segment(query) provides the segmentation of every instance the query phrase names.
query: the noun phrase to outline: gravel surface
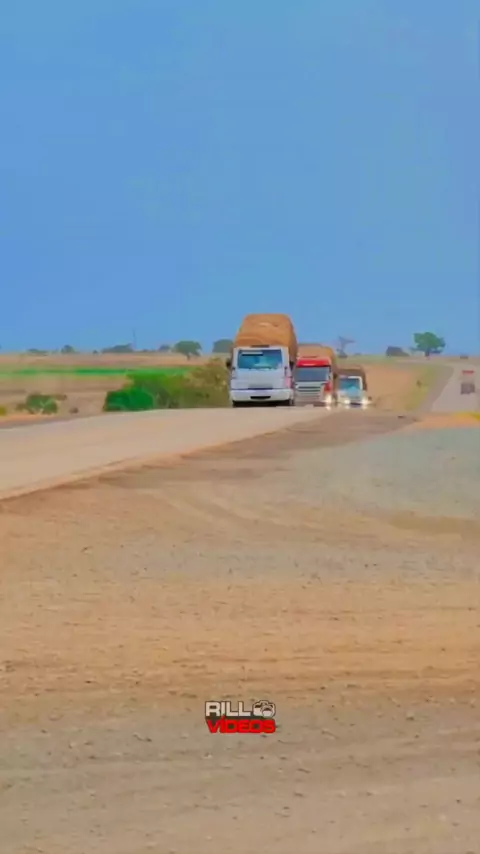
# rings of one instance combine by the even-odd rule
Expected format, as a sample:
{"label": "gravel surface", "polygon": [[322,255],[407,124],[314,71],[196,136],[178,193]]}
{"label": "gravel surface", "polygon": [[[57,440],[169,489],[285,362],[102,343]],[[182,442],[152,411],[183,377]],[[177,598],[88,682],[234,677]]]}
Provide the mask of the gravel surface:
{"label": "gravel surface", "polygon": [[[324,448],[293,456],[289,468],[296,476],[287,487],[287,495],[300,501],[314,502],[319,506],[337,505],[344,508],[354,505],[360,510],[383,512],[408,511],[427,515],[480,520],[480,430],[473,428],[469,430],[447,429],[384,436],[345,447]],[[284,472],[272,475],[271,482],[281,484]],[[286,490],[282,484],[283,499]]]}
{"label": "gravel surface", "polygon": [[[276,436],[260,437],[181,460],[162,463],[0,503],[0,523],[3,563],[0,585],[1,656],[0,661],[0,823],[3,835],[2,854],[237,854],[463,854],[477,851],[480,834],[478,600],[480,532],[474,431],[397,432],[404,421],[357,412],[296,425]],[[266,737],[210,735],[203,720],[205,699],[269,699],[277,704],[278,733]],[[449,472],[441,519],[431,512],[430,481],[442,488],[437,471]],[[409,469],[414,510],[402,512],[408,495],[405,454],[414,454],[418,463]],[[451,495],[461,495],[461,514]]]}

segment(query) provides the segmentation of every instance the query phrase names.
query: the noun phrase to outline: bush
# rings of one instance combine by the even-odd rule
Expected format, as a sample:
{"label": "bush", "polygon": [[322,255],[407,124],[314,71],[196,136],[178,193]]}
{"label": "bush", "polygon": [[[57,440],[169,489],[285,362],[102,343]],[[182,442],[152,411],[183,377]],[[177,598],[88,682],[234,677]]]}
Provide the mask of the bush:
{"label": "bush", "polygon": [[108,392],[105,399],[103,410],[107,412],[132,411],[140,411],[151,410],[155,408],[155,399],[153,395],[145,389],[136,387],[122,389]]}
{"label": "bush", "polygon": [[0,416],[6,416],[8,413],[8,409],[7,407],[2,405],[1,407],[0,405]]}
{"label": "bush", "polygon": [[406,357],[410,355],[400,347],[396,346],[387,347],[385,355],[388,357]]}
{"label": "bush", "polygon": [[186,374],[168,374],[163,371],[155,372],[135,371],[129,374],[126,386],[121,390],[109,392],[106,397],[103,411],[138,411],[152,409],[170,409],[204,407],[220,407],[229,405],[228,385],[229,371],[221,360],[213,359],[207,365],[197,368]]}
{"label": "bush", "polygon": [[30,413],[31,414],[54,414],[58,412],[58,405],[54,398],[48,395],[34,393],[27,396],[25,402],[20,403],[16,406],[16,410]]}

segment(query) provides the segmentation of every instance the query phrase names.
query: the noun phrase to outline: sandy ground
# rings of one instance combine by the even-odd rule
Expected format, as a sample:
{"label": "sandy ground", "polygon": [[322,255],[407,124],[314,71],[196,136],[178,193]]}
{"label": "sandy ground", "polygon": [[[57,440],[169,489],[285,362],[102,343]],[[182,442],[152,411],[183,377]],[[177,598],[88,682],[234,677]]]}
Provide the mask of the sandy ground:
{"label": "sandy ground", "polygon": [[429,429],[427,430],[450,428],[448,427],[460,428],[465,427],[470,428],[474,426],[480,427],[480,421],[477,413],[463,412],[458,413],[428,413],[417,420],[409,426],[408,430]]}
{"label": "sandy ground", "polygon": [[[464,518],[433,518],[430,513],[374,512],[348,501],[336,507],[330,482],[325,482],[321,500],[313,498],[312,483],[323,474],[322,458],[356,442],[359,452],[402,431],[413,444],[428,433],[409,433],[408,419],[380,413],[341,413],[319,421],[293,425],[283,433],[197,454],[187,460],[156,465],[2,503],[0,517],[2,556],[1,586],[0,817],[4,854],[148,854],[249,854],[253,851],[293,854],[477,854],[480,835],[478,561],[480,526],[465,499]],[[277,704],[278,733],[267,737],[210,735],[203,719],[204,701],[225,698],[268,699]],[[432,473],[420,469],[412,489],[419,490]],[[461,488],[448,482],[456,509]],[[462,456],[463,429],[458,432],[458,458]]]}

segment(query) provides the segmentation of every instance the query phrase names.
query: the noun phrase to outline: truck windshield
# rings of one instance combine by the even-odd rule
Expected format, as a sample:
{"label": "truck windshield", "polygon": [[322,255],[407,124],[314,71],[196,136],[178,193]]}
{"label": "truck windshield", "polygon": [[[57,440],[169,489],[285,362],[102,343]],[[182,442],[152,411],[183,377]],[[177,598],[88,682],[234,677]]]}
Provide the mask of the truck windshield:
{"label": "truck windshield", "polygon": [[237,365],[237,369],[258,370],[275,370],[283,367],[282,351],[279,349],[267,349],[263,350],[240,350],[238,354]]}
{"label": "truck windshield", "polygon": [[348,392],[349,391],[357,392],[362,389],[362,381],[360,377],[353,377],[343,376],[345,377],[340,377],[339,384],[340,391]]}
{"label": "truck windshield", "polygon": [[295,368],[295,382],[301,382],[322,383],[327,382],[330,378],[330,370],[328,366],[321,366],[317,367],[313,366],[306,366],[304,367],[300,366]]}

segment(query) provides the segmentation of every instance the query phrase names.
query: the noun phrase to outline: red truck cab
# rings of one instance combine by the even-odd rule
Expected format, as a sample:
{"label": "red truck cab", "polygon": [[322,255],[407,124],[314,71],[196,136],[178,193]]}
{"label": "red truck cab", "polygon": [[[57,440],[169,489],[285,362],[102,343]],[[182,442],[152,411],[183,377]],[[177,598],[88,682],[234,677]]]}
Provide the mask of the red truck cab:
{"label": "red truck cab", "polygon": [[334,372],[331,358],[324,356],[313,357],[303,356],[297,359],[294,372],[294,399],[295,405],[308,405],[329,407],[335,403],[335,391]]}

